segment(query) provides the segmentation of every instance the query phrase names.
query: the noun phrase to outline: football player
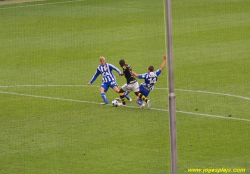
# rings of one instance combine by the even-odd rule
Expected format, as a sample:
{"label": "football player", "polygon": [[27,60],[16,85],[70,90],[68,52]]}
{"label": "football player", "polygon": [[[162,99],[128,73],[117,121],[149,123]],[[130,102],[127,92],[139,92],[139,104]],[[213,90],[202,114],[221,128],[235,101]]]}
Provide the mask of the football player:
{"label": "football player", "polygon": [[[144,82],[140,84],[139,91],[140,93],[146,97],[148,97],[149,94],[152,89],[153,91],[154,86],[156,83],[158,79],[158,77],[163,70],[166,64],[166,59],[167,59],[165,54],[164,53],[164,58],[163,62],[161,66],[158,70],[154,72],[154,68],[153,66],[149,66],[148,68],[148,72],[144,74],[141,74],[139,75],[134,72],[131,73],[136,77],[140,79],[144,79]],[[140,108],[144,108],[145,106],[145,105],[142,100],[138,97],[134,100],[142,107]]]}
{"label": "football player", "polygon": [[139,84],[137,80],[135,78],[132,73],[132,69],[130,65],[127,64],[126,65],[124,60],[120,60],[119,63],[123,70],[123,74],[125,75],[127,82],[127,83],[123,85],[119,92],[120,93],[120,97],[122,101],[123,106],[126,106],[125,97],[124,92],[129,91],[133,91],[137,97],[141,100],[143,100],[148,104],[148,108],[151,108],[151,104],[150,100],[149,100],[143,95],[139,92]]}
{"label": "football player", "polygon": [[[119,74],[119,76],[123,77],[123,75],[121,71],[118,68],[111,64],[105,62],[105,56],[104,58],[103,56],[99,58],[99,60],[101,64],[98,66],[96,71],[93,77],[89,83],[88,82],[88,86],[92,84],[101,73],[102,77],[102,83],[100,88],[100,92],[102,99],[103,97],[104,103],[102,104],[107,104],[109,103],[106,97],[106,94],[105,94],[108,90],[110,86],[111,89],[112,87],[115,92],[119,93],[118,84],[117,85],[116,79],[112,71],[113,70],[117,71]],[[128,99],[129,100],[133,101],[130,99],[127,95]]]}

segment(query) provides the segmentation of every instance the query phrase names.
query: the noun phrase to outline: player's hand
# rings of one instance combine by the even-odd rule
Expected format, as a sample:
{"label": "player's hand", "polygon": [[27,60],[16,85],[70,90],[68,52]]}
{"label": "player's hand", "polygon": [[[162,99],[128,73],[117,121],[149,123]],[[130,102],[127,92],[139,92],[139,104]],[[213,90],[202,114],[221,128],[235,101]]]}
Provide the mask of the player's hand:
{"label": "player's hand", "polygon": [[164,60],[168,59],[167,58],[166,54],[164,54]]}
{"label": "player's hand", "polygon": [[90,86],[92,84],[90,82],[86,85]]}
{"label": "player's hand", "polygon": [[123,74],[119,74],[120,77],[123,77],[125,75]]}

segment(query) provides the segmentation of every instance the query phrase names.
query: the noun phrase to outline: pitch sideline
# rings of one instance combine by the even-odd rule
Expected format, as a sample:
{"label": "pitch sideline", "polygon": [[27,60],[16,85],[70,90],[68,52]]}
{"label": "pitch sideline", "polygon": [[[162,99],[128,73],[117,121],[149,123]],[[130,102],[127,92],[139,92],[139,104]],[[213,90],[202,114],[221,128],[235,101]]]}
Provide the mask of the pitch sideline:
{"label": "pitch sideline", "polygon": [[[51,5],[57,4],[70,3],[76,2],[87,1],[85,0],[75,0],[73,1],[65,1],[61,2],[47,3],[36,4],[30,5],[16,6],[1,8],[0,7],[0,11],[2,9],[8,9],[19,8],[23,8],[35,6]],[[4,5],[8,5],[10,4],[6,4]]]}
{"label": "pitch sideline", "polygon": [[[215,95],[219,95],[231,97],[239,98],[247,100],[250,100],[250,98],[248,97],[241,96],[237,95],[227,94],[215,92],[204,91],[198,90],[192,90],[178,89],[174,89],[177,91],[189,92],[200,93],[211,94]],[[13,87],[89,87],[86,85],[10,85],[8,86],[0,86],[0,88],[3,88],[8,87],[6,88]],[[155,88],[153,89],[164,90],[168,90],[168,88]],[[101,87],[99,86],[95,86],[91,85],[93,86],[88,86],[91,87]]]}
{"label": "pitch sideline", "polygon": [[[69,99],[53,97],[44,96],[32,95],[28,94],[24,94],[12,92],[0,91],[1,94],[5,94],[16,95],[28,97],[40,98],[56,100],[65,101],[77,102],[84,103],[96,104],[100,105],[102,103],[87,101],[79,100]],[[196,115],[210,117],[219,118],[235,120],[242,121],[246,121],[250,122],[250,120],[248,119],[236,118],[232,117],[228,117],[216,115],[204,114],[190,112],[182,111],[175,111],[178,113],[183,113],[191,115]],[[170,110],[165,109],[153,108],[150,109],[153,110],[164,111],[168,112]],[[126,107],[138,109],[138,107],[130,106],[126,106]],[[38,85],[41,86],[46,86],[44,85]],[[73,85],[68,85],[71,86],[75,86]],[[53,86],[57,86],[59,85],[55,85]],[[4,87],[2,86],[0,86],[0,87]],[[81,86],[83,85],[78,85]],[[107,104],[110,105],[112,104]],[[85,84],[84,86],[86,86]]]}

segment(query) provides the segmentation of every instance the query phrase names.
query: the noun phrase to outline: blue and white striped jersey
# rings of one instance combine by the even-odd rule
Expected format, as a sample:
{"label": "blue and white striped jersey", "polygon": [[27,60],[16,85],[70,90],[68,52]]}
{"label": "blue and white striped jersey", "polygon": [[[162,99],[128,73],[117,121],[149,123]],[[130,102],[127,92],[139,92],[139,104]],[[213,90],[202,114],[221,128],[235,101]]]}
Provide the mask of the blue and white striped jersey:
{"label": "blue and white striped jersey", "polygon": [[143,74],[138,75],[139,80],[140,79],[144,79],[146,80],[142,83],[140,84],[143,85],[146,89],[153,90],[154,86],[157,81],[158,77],[162,71],[159,68],[157,71]]}
{"label": "blue and white striped jersey", "polygon": [[93,77],[90,82],[92,84],[96,79],[99,75],[100,73],[103,76],[102,81],[103,83],[110,82],[116,82],[116,79],[112,71],[112,70],[116,70],[119,74],[123,74],[122,73],[118,68],[111,64],[107,63],[104,64],[106,65],[100,65],[98,66],[96,71]]}

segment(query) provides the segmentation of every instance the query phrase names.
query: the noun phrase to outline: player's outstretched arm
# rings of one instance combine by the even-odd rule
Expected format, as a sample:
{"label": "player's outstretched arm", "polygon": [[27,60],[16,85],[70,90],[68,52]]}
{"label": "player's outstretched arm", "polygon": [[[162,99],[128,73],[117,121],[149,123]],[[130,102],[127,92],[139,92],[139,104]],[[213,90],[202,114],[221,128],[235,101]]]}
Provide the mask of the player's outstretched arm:
{"label": "player's outstretched arm", "polygon": [[91,80],[88,84],[88,86],[92,84],[96,79],[99,75],[100,73],[100,71],[98,69],[98,67],[94,75]]}
{"label": "player's outstretched arm", "polygon": [[123,75],[121,71],[119,70],[120,69],[115,66],[111,64],[109,64],[109,68],[112,70],[114,70],[118,72],[119,74],[119,76],[123,77]]}
{"label": "player's outstretched arm", "polygon": [[162,64],[160,68],[161,70],[162,72],[166,64],[166,61],[167,57],[165,53],[164,55],[164,59]]}
{"label": "player's outstretched arm", "polygon": [[138,78],[138,74],[137,74],[133,71],[132,70],[132,74],[136,77]]}

